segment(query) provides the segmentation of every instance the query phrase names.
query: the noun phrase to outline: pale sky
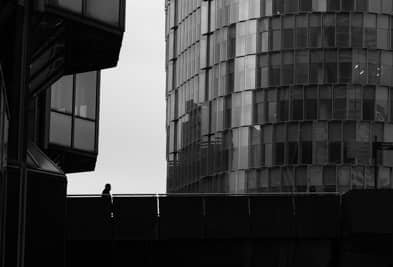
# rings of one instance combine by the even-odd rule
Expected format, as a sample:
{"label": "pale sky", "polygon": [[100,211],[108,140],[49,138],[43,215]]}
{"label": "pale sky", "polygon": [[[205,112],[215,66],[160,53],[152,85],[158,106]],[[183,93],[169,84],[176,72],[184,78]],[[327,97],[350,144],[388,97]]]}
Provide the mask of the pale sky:
{"label": "pale sky", "polygon": [[127,4],[127,15],[126,31],[118,65],[116,68],[102,71],[99,149],[99,155],[95,172],[78,174],[68,176],[68,194],[100,194],[106,183],[112,183],[112,193],[117,194],[148,193],[164,193],[166,189],[166,171],[165,148],[166,144],[165,129],[165,35],[164,0],[150,0],[146,1],[130,0]]}

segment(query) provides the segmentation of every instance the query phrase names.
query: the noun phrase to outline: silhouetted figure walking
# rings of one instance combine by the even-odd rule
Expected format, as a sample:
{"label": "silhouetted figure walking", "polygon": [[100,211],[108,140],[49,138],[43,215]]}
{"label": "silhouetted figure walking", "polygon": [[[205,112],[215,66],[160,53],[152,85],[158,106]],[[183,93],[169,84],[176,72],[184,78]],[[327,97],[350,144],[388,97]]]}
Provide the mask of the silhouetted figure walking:
{"label": "silhouetted figure walking", "polygon": [[107,183],[105,186],[104,190],[102,192],[101,197],[107,201],[109,205],[110,214],[110,218],[113,218],[113,202],[111,192],[110,194],[111,188],[111,184]]}
{"label": "silhouetted figure walking", "polygon": [[110,194],[111,189],[111,185],[108,183],[107,185],[106,183],[104,190],[102,192],[102,197],[107,198],[111,198],[111,192]]}

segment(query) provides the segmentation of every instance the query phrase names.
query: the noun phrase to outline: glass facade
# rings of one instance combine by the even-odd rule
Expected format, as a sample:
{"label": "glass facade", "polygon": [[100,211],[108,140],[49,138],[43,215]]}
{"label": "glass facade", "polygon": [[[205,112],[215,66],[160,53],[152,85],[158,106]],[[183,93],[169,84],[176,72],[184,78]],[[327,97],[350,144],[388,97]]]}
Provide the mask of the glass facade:
{"label": "glass facade", "polygon": [[68,11],[82,15],[87,17],[115,27],[124,27],[124,18],[125,0],[48,0],[47,2],[49,6],[55,7],[59,7]]}
{"label": "glass facade", "polygon": [[346,191],[352,188],[374,188],[376,172],[379,187],[393,188],[393,174],[391,152],[380,153],[377,172],[374,168],[372,146],[375,139],[387,142],[393,138],[393,29],[392,2],[384,0],[218,0],[166,0],[167,80],[166,88],[167,110],[167,192],[226,192],[235,193],[258,192],[283,192]]}
{"label": "glass facade", "polygon": [[51,90],[51,107],[50,120],[49,143],[52,144],[84,151],[93,152],[97,152],[97,146],[98,138],[96,133],[98,128],[96,116],[97,112],[99,89],[99,72],[95,71],[91,72],[65,76],[52,85]]}

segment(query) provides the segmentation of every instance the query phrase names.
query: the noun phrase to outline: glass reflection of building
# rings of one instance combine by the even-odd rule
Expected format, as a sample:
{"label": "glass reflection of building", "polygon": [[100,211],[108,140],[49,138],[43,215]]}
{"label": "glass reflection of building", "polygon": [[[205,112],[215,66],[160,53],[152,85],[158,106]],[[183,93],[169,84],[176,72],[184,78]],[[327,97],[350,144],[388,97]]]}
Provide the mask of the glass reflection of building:
{"label": "glass reflection of building", "polygon": [[379,153],[378,168],[375,172],[372,151],[373,140],[389,142],[393,141],[393,9],[391,0],[189,0],[166,0],[167,78],[167,157],[168,163],[167,192],[279,192],[346,191],[353,188],[374,188],[374,173],[377,174],[378,187],[390,189],[393,185],[393,172],[390,152]]}

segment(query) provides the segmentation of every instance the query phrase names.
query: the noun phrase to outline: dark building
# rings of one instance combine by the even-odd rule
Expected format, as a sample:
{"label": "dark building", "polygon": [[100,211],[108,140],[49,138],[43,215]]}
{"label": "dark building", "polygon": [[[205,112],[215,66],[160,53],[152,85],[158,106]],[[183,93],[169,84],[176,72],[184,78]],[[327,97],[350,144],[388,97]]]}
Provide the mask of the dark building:
{"label": "dark building", "polygon": [[[229,192],[233,193],[258,192],[344,192],[352,189],[389,188],[393,186],[392,158],[389,152],[373,153],[373,142],[393,142],[393,34],[393,3],[389,0],[201,0],[167,0],[166,4],[167,82],[167,192]],[[374,154],[378,155],[377,165]]]}
{"label": "dark building", "polygon": [[0,0],[0,31],[1,35],[0,50],[0,266],[65,266],[65,226],[67,173],[94,171],[98,150],[99,108],[100,84],[100,70],[116,66],[123,38],[125,18],[125,0]]}

